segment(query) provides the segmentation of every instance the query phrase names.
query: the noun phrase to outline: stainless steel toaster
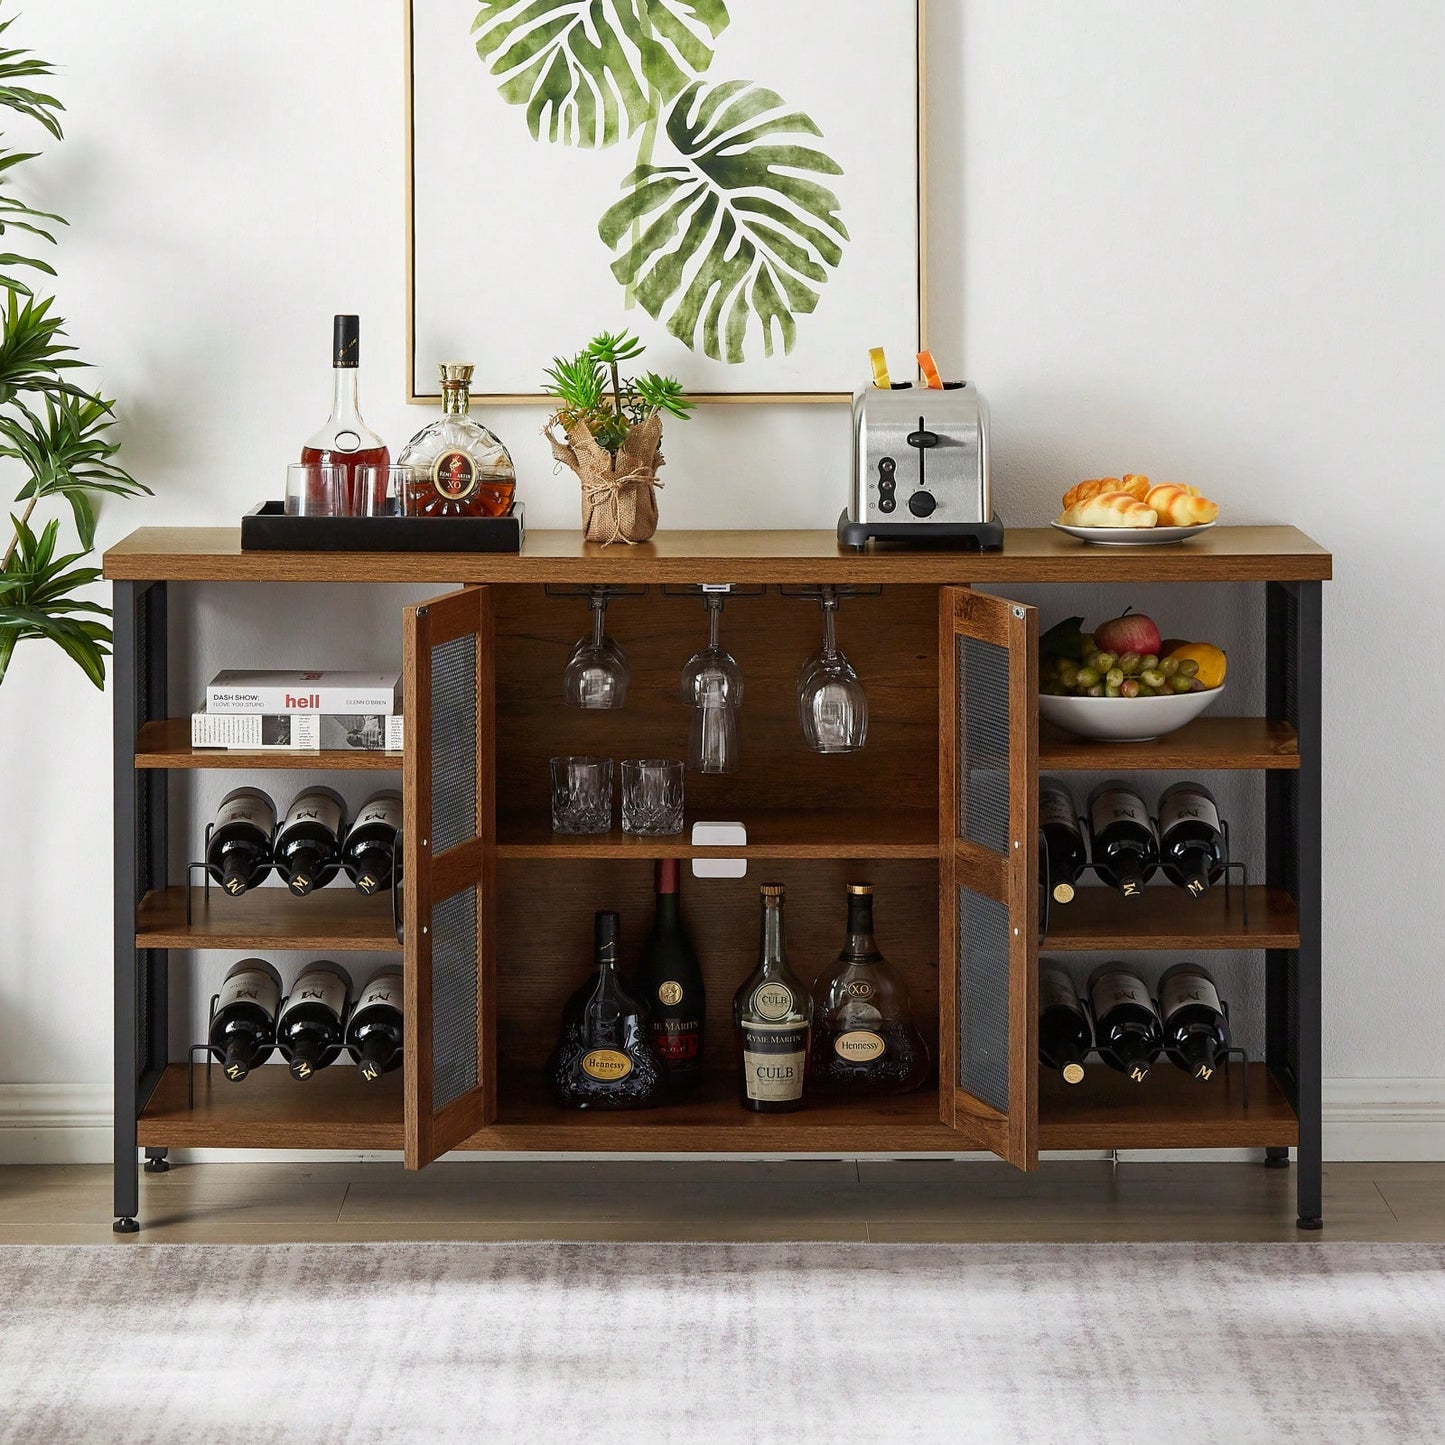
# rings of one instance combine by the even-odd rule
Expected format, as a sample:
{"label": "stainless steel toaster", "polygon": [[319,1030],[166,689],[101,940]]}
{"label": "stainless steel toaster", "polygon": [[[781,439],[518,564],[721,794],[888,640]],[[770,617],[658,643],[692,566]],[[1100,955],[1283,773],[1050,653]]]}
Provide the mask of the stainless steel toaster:
{"label": "stainless steel toaster", "polygon": [[839,520],[838,537],[843,544],[861,549],[871,538],[923,541],[961,539],[984,550],[1000,550],[1004,534],[992,507],[987,404],[974,385],[959,381],[939,389],[896,383],[888,388],[867,386],[854,399],[855,461],[851,502]]}

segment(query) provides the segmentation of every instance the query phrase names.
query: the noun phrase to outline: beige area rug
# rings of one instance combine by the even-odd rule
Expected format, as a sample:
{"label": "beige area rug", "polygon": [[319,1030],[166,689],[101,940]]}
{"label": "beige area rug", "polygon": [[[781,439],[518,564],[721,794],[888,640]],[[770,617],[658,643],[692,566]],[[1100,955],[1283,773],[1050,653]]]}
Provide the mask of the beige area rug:
{"label": "beige area rug", "polygon": [[0,1250],[0,1439],[30,1442],[323,1442],[388,1440],[510,1442],[844,1442],[1206,1442],[1433,1442],[1445,1440],[1445,1246],[1393,1245],[604,1245],[568,1244],[12,1247]]}

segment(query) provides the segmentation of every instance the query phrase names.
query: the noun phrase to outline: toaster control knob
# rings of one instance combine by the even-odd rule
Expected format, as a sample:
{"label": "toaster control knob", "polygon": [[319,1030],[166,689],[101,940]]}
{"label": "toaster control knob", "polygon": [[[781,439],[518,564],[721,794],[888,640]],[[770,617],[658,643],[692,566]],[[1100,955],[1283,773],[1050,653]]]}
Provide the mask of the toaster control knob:
{"label": "toaster control knob", "polygon": [[910,496],[908,504],[911,512],[916,516],[922,518],[931,515],[937,507],[937,500],[932,493],[925,491],[917,491]]}
{"label": "toaster control knob", "polygon": [[879,510],[885,514],[890,514],[895,510],[897,505],[896,500],[893,495],[884,495],[879,502]]}

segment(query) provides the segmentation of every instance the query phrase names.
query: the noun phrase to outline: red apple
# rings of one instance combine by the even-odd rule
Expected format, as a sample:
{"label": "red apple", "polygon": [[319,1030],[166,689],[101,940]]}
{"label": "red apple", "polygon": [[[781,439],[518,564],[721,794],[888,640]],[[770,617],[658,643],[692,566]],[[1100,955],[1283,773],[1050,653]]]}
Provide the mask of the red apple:
{"label": "red apple", "polygon": [[1118,655],[1132,651],[1141,655],[1160,654],[1161,634],[1155,622],[1146,615],[1129,613],[1127,609],[1124,615],[1104,622],[1095,627],[1093,633],[1098,650]]}

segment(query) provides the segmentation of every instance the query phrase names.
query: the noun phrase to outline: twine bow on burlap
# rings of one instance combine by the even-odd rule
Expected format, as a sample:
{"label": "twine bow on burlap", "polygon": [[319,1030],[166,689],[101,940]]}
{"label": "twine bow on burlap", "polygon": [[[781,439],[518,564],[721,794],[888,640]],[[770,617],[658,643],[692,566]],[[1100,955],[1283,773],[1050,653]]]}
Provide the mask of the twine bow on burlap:
{"label": "twine bow on burlap", "polygon": [[583,426],[574,424],[561,440],[552,429],[557,419],[552,417],[544,431],[556,460],[574,470],[581,484],[584,537],[604,545],[620,540],[630,544],[647,541],[654,535],[658,524],[657,490],[664,486],[655,473],[665,463],[660,451],[662,421],[656,414],[630,429],[615,458]]}

